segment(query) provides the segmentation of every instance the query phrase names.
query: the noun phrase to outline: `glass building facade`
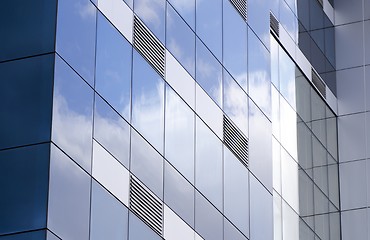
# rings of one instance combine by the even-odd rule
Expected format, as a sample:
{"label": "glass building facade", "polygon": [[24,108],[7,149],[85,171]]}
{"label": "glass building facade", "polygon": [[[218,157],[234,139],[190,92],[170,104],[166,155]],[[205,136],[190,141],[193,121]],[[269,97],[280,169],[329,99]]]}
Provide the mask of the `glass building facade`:
{"label": "glass building facade", "polygon": [[329,240],[370,239],[370,169],[368,140],[370,136],[370,89],[367,79],[370,72],[370,0],[38,0],[30,1],[14,0],[3,4],[0,10],[0,97],[1,101],[0,134],[0,240],[150,240],[154,239],[177,240]]}

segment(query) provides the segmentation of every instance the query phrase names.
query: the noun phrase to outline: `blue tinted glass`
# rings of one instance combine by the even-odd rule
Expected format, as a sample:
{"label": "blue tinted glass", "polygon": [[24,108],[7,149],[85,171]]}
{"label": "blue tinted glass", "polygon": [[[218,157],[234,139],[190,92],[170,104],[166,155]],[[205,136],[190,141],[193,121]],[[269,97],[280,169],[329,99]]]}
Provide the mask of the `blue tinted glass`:
{"label": "blue tinted glass", "polygon": [[243,90],[228,73],[225,70],[224,73],[223,88],[224,88],[223,95],[224,101],[223,105],[223,109],[226,114],[237,126],[247,137],[248,135],[248,96]]}
{"label": "blue tinted glass", "polygon": [[248,3],[248,23],[249,25],[264,44],[268,49],[269,47],[270,27],[269,16],[271,4],[271,0],[249,0]]}
{"label": "blue tinted glass", "polygon": [[280,3],[280,22],[281,24],[285,29],[294,41],[297,41],[298,35],[298,21],[292,10],[290,8],[285,1],[281,0]]}
{"label": "blue tinted glass", "polygon": [[103,98],[107,100],[112,107],[123,116],[126,120],[130,120],[130,95],[131,77],[132,55],[132,47],[122,35],[100,14],[98,16],[97,45],[96,54],[96,77],[95,88]]}
{"label": "blue tinted glass", "polygon": [[247,29],[247,25],[241,17],[228,0],[224,0],[223,23],[223,52],[224,54],[223,59],[223,63],[228,72],[233,76],[245,91],[247,91]]}
{"label": "blue tinted glass", "polygon": [[54,51],[55,32],[56,10],[56,0],[40,0],[30,1],[14,0],[8,2],[0,8],[0,29],[2,29],[2,36],[0,39],[0,61],[38,54],[50,52]]}
{"label": "blue tinted glass", "polygon": [[88,0],[65,0],[63,1],[58,1],[57,39],[56,48],[57,52],[88,82],[93,87],[94,76],[95,54],[96,17],[96,7]]}
{"label": "blue tinted glass", "polygon": [[168,0],[168,1],[173,7],[187,23],[194,31],[195,29],[195,0],[172,0]]}
{"label": "blue tinted glass", "polygon": [[196,126],[196,168],[195,182],[196,186],[218,209],[222,209],[222,199],[223,201],[222,192],[222,181],[222,144],[213,132],[197,117]]}
{"label": "blue tinted glass", "polygon": [[37,230],[39,231],[34,231],[30,232],[22,233],[11,235],[4,236],[0,236],[0,240],[37,240],[43,240],[46,238],[46,234],[45,230]]}
{"label": "blue tinted glass", "polygon": [[55,64],[54,94],[53,109],[53,121],[52,140],[60,147],[75,161],[79,164],[87,171],[91,171],[92,132],[93,92],[89,85],[78,76],[64,61],[57,57]]}
{"label": "blue tinted glass", "polygon": [[50,176],[48,204],[48,228],[54,233],[62,239],[89,239],[90,201],[91,177],[77,165],[61,151],[52,144],[50,158]]}
{"label": "blue tinted glass", "polygon": [[158,235],[148,226],[135,215],[133,213],[129,212],[129,240],[161,240],[162,238]]}
{"label": "blue tinted glass", "polygon": [[132,82],[132,124],[158,151],[162,152],[163,150],[164,115],[164,81],[150,65],[143,59],[141,55],[134,51],[133,79]]}
{"label": "blue tinted glass", "polygon": [[5,148],[33,143],[49,141],[50,139],[52,101],[52,85],[53,73],[54,55],[41,56],[3,63],[0,64],[1,80],[0,94],[1,98],[1,112],[0,139],[0,148]]}
{"label": "blue tinted glass", "polygon": [[96,140],[125,166],[128,168],[129,151],[130,137],[130,127],[128,123],[120,116],[103,100],[97,95],[95,95],[94,125],[94,139]]}
{"label": "blue tinted glass", "polygon": [[160,198],[162,199],[163,193],[163,160],[162,156],[149,145],[136,131],[132,130],[131,133],[131,162],[130,169],[134,175],[138,178],[151,190]]}
{"label": "blue tinted glass", "polygon": [[134,0],[134,11],[145,24],[154,34],[163,44],[165,41],[165,10],[166,0]]}
{"label": "blue tinted glass", "polygon": [[196,80],[199,84],[218,105],[222,107],[222,66],[218,61],[212,54],[199,39],[197,39],[196,50]]}
{"label": "blue tinted glass", "polygon": [[224,239],[241,240],[247,240],[247,238],[233,225],[225,218],[224,219]]}
{"label": "blue tinted glass", "polygon": [[0,187],[1,191],[0,206],[0,211],[1,215],[0,222],[0,234],[3,234],[22,231],[44,228],[46,227],[47,201],[48,193],[49,159],[49,144],[43,144],[32,146],[0,151]]}
{"label": "blue tinted glass", "polygon": [[[124,0],[128,6],[132,9],[133,9],[133,0]],[[96,0],[96,1],[97,1],[98,0]]]}
{"label": "blue tinted glass", "polygon": [[270,55],[268,51],[262,43],[253,32],[249,28],[248,39],[248,75],[249,91],[249,95],[253,100],[262,110],[268,117],[271,117],[271,91],[270,68]]}
{"label": "blue tinted glass", "polygon": [[126,207],[115,198],[108,192],[100,186],[97,182],[93,181],[92,189],[91,212],[91,221],[90,240],[100,240],[104,239],[117,240],[127,240],[128,222],[128,211]]}
{"label": "blue tinted glass", "polygon": [[191,182],[194,183],[194,148],[195,136],[194,138],[195,118],[194,113],[172,89],[167,86],[166,95],[165,129],[165,156],[169,162]]}
{"label": "blue tinted glass", "polygon": [[296,105],[295,83],[295,70],[296,68],[294,63],[285,51],[280,47],[279,48],[279,76],[280,88],[280,92],[282,95],[289,103],[294,109]]}
{"label": "blue tinted glass", "polygon": [[170,5],[167,6],[166,41],[166,47],[190,74],[193,78],[195,74],[195,34]]}
{"label": "blue tinted glass", "polygon": [[322,8],[322,7],[318,1],[310,1],[310,28],[309,30],[321,29],[324,28],[324,12]]}
{"label": "blue tinted glass", "polygon": [[202,1],[198,0],[196,4],[196,30],[197,34],[219,60],[222,60],[222,0]]}
{"label": "blue tinted glass", "polygon": [[180,216],[186,222],[191,226],[194,227],[194,190],[193,186],[170,165],[167,162],[165,165],[164,181],[164,202]]}

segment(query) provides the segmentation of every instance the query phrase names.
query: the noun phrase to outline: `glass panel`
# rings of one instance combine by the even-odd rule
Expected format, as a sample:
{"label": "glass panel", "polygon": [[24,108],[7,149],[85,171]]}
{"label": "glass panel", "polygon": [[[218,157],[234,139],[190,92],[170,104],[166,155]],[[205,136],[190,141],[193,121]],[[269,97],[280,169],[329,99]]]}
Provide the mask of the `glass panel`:
{"label": "glass panel", "polygon": [[96,83],[95,87],[101,96],[107,100],[111,106],[127,120],[130,120],[130,95],[132,59],[132,47],[118,31],[100,14],[98,15],[96,61]]}
{"label": "glass panel", "polygon": [[270,32],[270,20],[269,16],[271,5],[271,0],[250,0],[246,3],[248,3],[248,23],[249,25],[264,44],[267,48],[269,48]]}
{"label": "glass panel", "polygon": [[200,193],[196,192],[195,201],[195,229],[204,239],[221,240],[223,239],[223,217],[221,213],[217,211],[217,209],[212,206]]}
{"label": "glass panel", "polygon": [[283,218],[283,232],[284,240],[295,240],[299,239],[299,217],[289,205],[283,201],[282,202],[283,210],[282,214]]}
{"label": "glass panel", "polygon": [[278,141],[274,138],[272,138],[272,151],[273,171],[273,189],[281,195],[281,147]]}
{"label": "glass panel", "polygon": [[56,48],[57,52],[92,86],[94,81],[95,49],[96,23],[96,7],[88,0],[65,0],[63,1],[58,1],[57,37]]}
{"label": "glass panel", "polygon": [[95,95],[94,125],[94,139],[98,141],[102,145],[116,158],[128,169],[129,152],[130,136],[130,127],[128,123],[119,115],[103,100],[97,95]]}
{"label": "glass panel", "polygon": [[[248,28],[248,73],[249,95],[264,113],[271,119],[271,93],[270,70],[270,55],[268,51],[262,43],[252,31]],[[261,16],[258,17],[261,19]]]}
{"label": "glass panel", "polygon": [[272,133],[275,138],[279,140],[280,140],[280,94],[276,88],[272,85],[271,88],[271,111],[272,117],[271,115],[272,129]]}
{"label": "glass panel", "polygon": [[135,12],[145,24],[154,34],[163,44],[165,41],[165,14],[166,0],[134,0],[134,10]]}
{"label": "glass panel", "polygon": [[275,38],[271,34],[270,41],[270,45],[271,69],[271,81],[278,90],[280,86],[279,81],[279,50],[280,48],[278,43]]}
{"label": "glass panel", "polygon": [[129,240],[142,240],[146,239],[155,240],[161,240],[162,238],[158,235],[147,225],[131,212],[129,212]]}
{"label": "glass panel", "polygon": [[237,126],[247,137],[248,135],[248,96],[229,74],[225,69],[224,72],[224,77],[223,86],[224,90],[223,95],[224,93],[223,101],[224,99],[223,108],[224,111],[227,115]]}
{"label": "glass panel", "polygon": [[273,209],[274,233],[274,240],[282,240],[282,208],[281,204],[282,201],[280,195],[275,192],[274,191],[273,198]]}
{"label": "glass panel", "polygon": [[292,208],[297,212],[299,212],[299,178],[298,165],[284,149],[282,149],[281,152],[282,174],[282,195],[283,197]]}
{"label": "glass panel", "polygon": [[55,66],[54,93],[53,110],[53,119],[52,140],[60,147],[75,161],[87,171],[91,172],[92,133],[93,91],[64,61],[57,56]]}
{"label": "glass panel", "polygon": [[273,172],[272,167],[272,130],[271,123],[266,117],[254,104],[250,99],[249,104],[249,168],[252,173],[257,177],[268,190],[272,191],[272,176]]}
{"label": "glass panel", "polygon": [[196,5],[196,28],[197,34],[207,46],[214,55],[220,60],[222,60],[222,0],[202,1],[197,0]]}
{"label": "glass panel", "polygon": [[48,211],[48,228],[62,239],[79,239],[84,240],[89,238],[90,198],[90,188],[91,178],[77,165],[62,152],[57,148],[53,144],[51,149],[50,166],[49,200]]}
{"label": "glass panel", "polygon": [[30,232],[22,233],[11,235],[4,236],[0,236],[0,240],[26,240],[24,239],[31,240],[42,240],[46,239],[46,234],[45,230],[37,230],[39,231],[34,231]]}
{"label": "glass panel", "polygon": [[222,143],[199,118],[197,118],[196,125],[196,161],[195,184],[196,186],[218,209],[222,209],[222,182],[223,184],[222,175]]}
{"label": "glass panel", "polygon": [[[293,40],[294,41],[296,42],[298,39],[298,29],[297,24],[298,26],[298,20],[293,11],[292,10],[284,0],[280,0],[280,22],[281,24],[285,29]],[[296,0],[292,0],[294,1]]]}
{"label": "glass panel", "polygon": [[163,150],[164,115],[164,96],[165,88],[163,80],[151,66],[142,58],[140,54],[134,51],[133,79],[132,84],[132,124],[158,151],[162,152]]}
{"label": "glass panel", "polygon": [[314,200],[313,195],[314,197],[313,188],[314,184],[312,180],[304,171],[300,169],[299,172],[299,210],[300,216],[304,219],[313,215],[314,213]]}
{"label": "glass panel", "polygon": [[131,171],[151,190],[161,199],[163,195],[163,157],[151,147],[136,131],[132,130],[131,133]]}
{"label": "glass panel", "polygon": [[179,14],[187,23],[191,28],[195,30],[195,0],[168,0],[168,1]]}
{"label": "glass panel", "polygon": [[0,64],[1,80],[0,94],[1,98],[1,119],[0,130],[1,134],[0,141],[0,149],[34,143],[50,141],[52,101],[52,85],[53,73],[54,55],[40,56],[2,63]]}
{"label": "glass panel", "polygon": [[241,240],[247,240],[247,238],[233,225],[225,218],[224,219],[224,239]]}
{"label": "glass panel", "polygon": [[1,52],[0,61],[18,58],[25,56],[30,56],[54,51],[56,15],[57,0],[37,0],[35,1],[10,1],[0,9],[0,29],[4,29],[3,35],[0,39]]}
{"label": "glass panel", "polygon": [[91,212],[91,221],[90,240],[99,240],[103,239],[118,240],[127,240],[128,222],[128,212],[127,208],[118,201],[97,183],[98,182],[93,181],[92,189]]}
{"label": "glass panel", "polygon": [[201,41],[197,37],[196,52],[196,80],[198,83],[208,94],[221,108],[222,105],[222,66],[212,54]]}
{"label": "glass panel", "polygon": [[296,105],[296,96],[295,75],[295,70],[296,68],[294,63],[290,58],[285,51],[283,51],[279,46],[279,74],[280,88],[280,92],[293,108],[295,109]]}
{"label": "glass panel", "polygon": [[289,152],[291,156],[295,159],[297,158],[297,118],[296,113],[287,102],[284,98],[280,97],[280,117],[281,139],[281,143],[284,148]]}
{"label": "glass panel", "polygon": [[295,84],[296,92],[296,96],[300,96],[296,98],[296,108],[297,112],[302,119],[307,124],[310,122],[311,118],[311,94],[310,89],[311,87],[309,83],[305,77],[300,71],[297,67],[296,69],[296,80]]}
{"label": "glass panel", "polygon": [[192,185],[178,172],[169,164],[166,161],[165,166],[164,181],[164,202],[192,227],[194,227],[194,189]]}
{"label": "glass panel", "polygon": [[166,96],[165,130],[165,156],[168,161],[191,182],[194,183],[194,148],[195,134],[194,130],[195,126],[195,117],[193,112],[180,98],[170,87],[167,87]]}
{"label": "glass panel", "polygon": [[[0,190],[1,188],[0,209],[1,214],[0,223],[0,234],[4,234],[41,228],[46,228],[48,180],[49,156],[49,144],[44,144],[32,146],[0,151]],[[25,239],[21,237],[14,237],[14,239]]]}
{"label": "glass panel", "polygon": [[223,59],[223,63],[225,67],[247,93],[248,88],[247,75],[247,25],[235,9],[228,0],[224,0],[223,9],[223,52],[224,54]]}
{"label": "glass panel", "polygon": [[166,37],[166,47],[172,54],[182,65],[189,73],[193,78],[195,74],[195,34],[170,5],[167,5],[167,14]]}
{"label": "glass panel", "polygon": [[224,213],[227,218],[246,235],[250,234],[249,233],[249,173],[242,163],[224,146]]}

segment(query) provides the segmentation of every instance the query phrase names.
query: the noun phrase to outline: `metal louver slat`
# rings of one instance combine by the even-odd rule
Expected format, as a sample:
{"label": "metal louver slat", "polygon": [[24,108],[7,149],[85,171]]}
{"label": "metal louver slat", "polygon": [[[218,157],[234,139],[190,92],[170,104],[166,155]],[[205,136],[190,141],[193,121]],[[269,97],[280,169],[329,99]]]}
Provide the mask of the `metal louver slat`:
{"label": "metal louver slat", "polygon": [[140,52],[143,57],[147,59],[147,60],[159,74],[164,78],[165,74],[165,48],[161,43],[150,31],[135,15],[134,18],[134,27],[133,42],[133,46]]}
{"label": "metal louver slat", "polygon": [[279,23],[278,21],[272,13],[270,11],[270,28],[272,29],[273,33],[275,33],[278,38],[279,36]]}
{"label": "metal louver slat", "polygon": [[159,200],[148,190],[137,180],[132,176],[130,178],[130,197],[129,206],[131,211],[140,218],[151,228],[158,234],[162,237],[163,223],[163,203]]}
{"label": "metal louver slat", "polygon": [[313,68],[312,70],[312,81],[314,85],[324,98],[326,98],[326,85]]}
{"label": "metal louver slat", "polygon": [[230,0],[230,1],[235,8],[246,22],[247,20],[247,0]]}
{"label": "metal louver slat", "polygon": [[244,166],[248,168],[249,156],[248,144],[248,140],[240,130],[224,115],[223,120],[223,141],[226,147],[228,147],[231,152],[237,157]]}

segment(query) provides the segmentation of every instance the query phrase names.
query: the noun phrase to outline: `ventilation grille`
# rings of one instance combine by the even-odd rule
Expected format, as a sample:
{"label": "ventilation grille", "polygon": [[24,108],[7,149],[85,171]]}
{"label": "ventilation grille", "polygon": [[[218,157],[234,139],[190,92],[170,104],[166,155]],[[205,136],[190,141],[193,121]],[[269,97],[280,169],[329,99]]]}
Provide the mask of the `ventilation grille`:
{"label": "ventilation grille", "polygon": [[246,22],[247,18],[247,0],[230,0],[230,1],[235,8],[243,18]]}
{"label": "ventilation grille", "polygon": [[270,13],[270,27],[274,34],[275,33],[277,36],[278,38],[279,36],[279,22],[271,12]]}
{"label": "ventilation grille", "polygon": [[315,86],[316,86],[317,90],[321,93],[324,98],[326,98],[326,85],[316,72],[312,68],[312,81]]}
{"label": "ventilation grille", "polygon": [[323,0],[317,0],[322,7],[323,5]]}
{"label": "ventilation grille", "polygon": [[163,222],[163,206],[161,202],[154,196],[131,175],[130,182],[130,200],[129,205],[131,210],[158,234],[162,236]]}
{"label": "ventilation grille", "polygon": [[165,48],[156,38],[144,24],[134,15],[134,29],[133,44],[136,49],[143,55],[159,74],[164,78],[165,72]]}
{"label": "ventilation grille", "polygon": [[248,140],[240,130],[224,115],[223,120],[223,133],[224,143],[234,154],[241,162],[244,166],[248,168]]}

